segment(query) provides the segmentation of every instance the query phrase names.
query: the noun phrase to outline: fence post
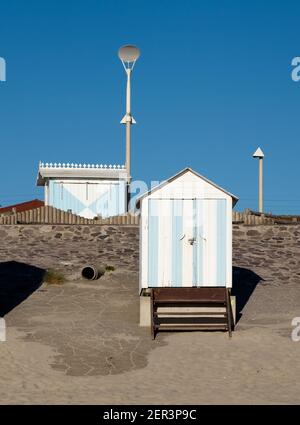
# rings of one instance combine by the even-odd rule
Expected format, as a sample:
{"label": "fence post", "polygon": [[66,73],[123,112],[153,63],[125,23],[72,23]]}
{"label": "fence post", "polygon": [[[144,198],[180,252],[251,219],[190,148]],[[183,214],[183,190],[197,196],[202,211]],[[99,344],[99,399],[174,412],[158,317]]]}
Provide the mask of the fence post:
{"label": "fence post", "polygon": [[49,222],[49,207],[46,205],[44,208],[44,221],[47,225]]}
{"label": "fence post", "polygon": [[40,207],[38,208],[37,209],[37,223],[40,223],[41,221],[41,211]]}
{"label": "fence post", "polygon": [[64,214],[64,223],[62,224],[68,224],[69,223],[68,218],[69,220],[69,213],[65,211],[64,212],[63,216]]}
{"label": "fence post", "polygon": [[45,221],[45,207],[41,207],[41,223],[43,223],[44,225]]}
{"label": "fence post", "polygon": [[57,210],[54,206],[53,208],[53,223],[56,224],[57,224],[58,219],[57,214]]}
{"label": "fence post", "polygon": [[62,210],[58,210],[58,218],[59,216],[58,224],[63,224],[64,217],[63,216],[64,212]]}
{"label": "fence post", "polygon": [[48,206],[49,210],[49,223],[53,224],[54,223],[53,216],[54,212],[54,208],[50,206]]}

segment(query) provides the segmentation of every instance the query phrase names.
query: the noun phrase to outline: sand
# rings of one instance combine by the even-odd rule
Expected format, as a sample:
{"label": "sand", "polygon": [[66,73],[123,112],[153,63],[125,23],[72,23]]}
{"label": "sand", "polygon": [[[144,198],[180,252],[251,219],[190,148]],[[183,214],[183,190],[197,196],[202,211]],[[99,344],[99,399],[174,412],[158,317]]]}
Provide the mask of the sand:
{"label": "sand", "polygon": [[[293,342],[291,338],[293,316],[300,316],[300,289],[295,285],[285,285],[274,287],[270,285],[258,285],[244,308],[242,317],[231,340],[224,332],[205,332],[159,333],[156,340],[152,343],[148,329],[139,329],[136,288],[136,278],[126,277],[125,282],[119,277],[108,280],[101,288],[81,283],[67,283],[64,287],[43,287],[44,292],[37,291],[7,315],[7,342],[0,342],[0,403],[5,404],[208,404],[298,404],[300,400],[300,365],[298,361],[300,350],[300,342]],[[87,330],[91,327],[91,335],[85,337],[86,352],[82,351],[80,337],[67,338],[67,346],[62,346],[67,334],[76,334],[76,314],[80,315],[80,324]],[[85,306],[72,311],[72,306],[76,305],[76,298],[70,303],[70,295],[75,291],[80,300],[87,294],[86,302],[91,308],[89,312]],[[100,313],[107,316],[107,322],[100,320],[101,327],[92,328]],[[123,291],[121,298],[114,298],[110,286],[115,281],[115,294]],[[106,309],[97,308],[98,304],[104,305]],[[59,306],[65,306],[66,314],[60,314],[64,309]],[[113,299],[111,309],[107,304]],[[128,325],[120,326],[127,320]],[[101,304],[102,296],[106,301]],[[120,300],[126,300],[123,306]],[[83,368],[88,364],[91,368]],[[125,354],[118,357],[120,352]]]}

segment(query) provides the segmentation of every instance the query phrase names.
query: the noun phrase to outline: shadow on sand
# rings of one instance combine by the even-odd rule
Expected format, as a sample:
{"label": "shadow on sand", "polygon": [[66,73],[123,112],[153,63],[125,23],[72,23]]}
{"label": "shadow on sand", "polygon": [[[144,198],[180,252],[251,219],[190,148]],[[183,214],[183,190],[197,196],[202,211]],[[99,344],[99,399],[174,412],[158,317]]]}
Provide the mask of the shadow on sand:
{"label": "shadow on sand", "polygon": [[21,303],[40,287],[43,281],[43,278],[45,274],[45,270],[40,268],[23,263],[14,261],[0,263],[0,317],[3,317]]}
{"label": "shadow on sand", "polygon": [[256,287],[259,282],[264,281],[261,277],[254,272],[248,269],[234,266],[233,269],[233,276],[232,295],[236,295],[236,322],[238,322],[242,316],[242,311],[250,298]]}

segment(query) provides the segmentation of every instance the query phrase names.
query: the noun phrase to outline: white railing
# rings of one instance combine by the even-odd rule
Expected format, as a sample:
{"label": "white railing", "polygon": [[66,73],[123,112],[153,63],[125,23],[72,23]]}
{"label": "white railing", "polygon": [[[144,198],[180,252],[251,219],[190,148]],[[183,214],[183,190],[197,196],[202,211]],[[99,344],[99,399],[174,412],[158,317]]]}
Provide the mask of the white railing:
{"label": "white railing", "polygon": [[80,164],[74,163],[45,163],[40,161],[39,164],[39,168],[62,168],[83,169],[115,169],[125,169],[125,165],[120,165],[112,164],[114,165],[108,164],[110,165],[102,164],[85,164],[78,163]]}

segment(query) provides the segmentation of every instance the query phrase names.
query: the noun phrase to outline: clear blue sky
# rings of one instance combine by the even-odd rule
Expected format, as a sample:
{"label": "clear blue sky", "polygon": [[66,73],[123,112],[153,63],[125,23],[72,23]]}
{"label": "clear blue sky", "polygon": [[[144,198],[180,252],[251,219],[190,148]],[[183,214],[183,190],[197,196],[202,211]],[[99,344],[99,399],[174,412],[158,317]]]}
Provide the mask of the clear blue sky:
{"label": "clear blue sky", "polygon": [[300,173],[299,169],[300,147],[300,84],[291,80],[291,59],[300,55],[300,1],[168,0],[137,1],[97,0],[41,0],[1,2],[0,55],[7,61],[7,82],[0,82],[0,205],[44,196],[42,190],[34,186],[39,160],[50,162],[125,163],[124,128],[119,123],[125,111],[125,74],[117,56],[119,45],[132,43],[140,46],[142,54],[135,68],[133,78],[133,114],[138,123],[133,129],[132,154],[132,173],[134,178],[148,181],[165,179],[188,165],[241,198],[236,209],[257,208],[257,161],[250,156],[259,145],[265,152],[265,188],[266,210],[276,213],[300,213]]}

